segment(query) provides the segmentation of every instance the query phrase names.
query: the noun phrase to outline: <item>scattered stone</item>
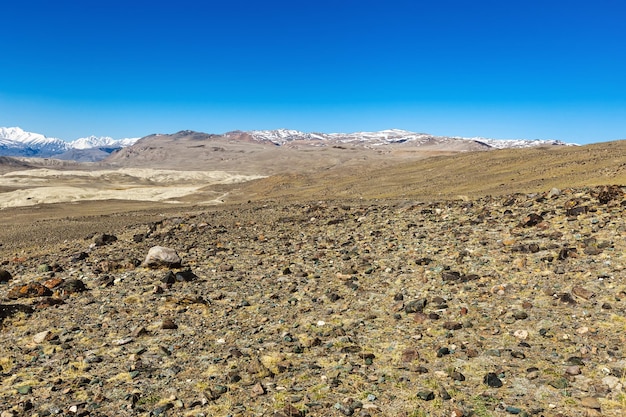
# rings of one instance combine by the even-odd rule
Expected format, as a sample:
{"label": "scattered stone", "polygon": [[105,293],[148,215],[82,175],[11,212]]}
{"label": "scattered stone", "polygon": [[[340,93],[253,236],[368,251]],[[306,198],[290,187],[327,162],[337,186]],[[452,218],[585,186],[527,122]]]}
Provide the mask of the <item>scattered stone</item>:
{"label": "scattered stone", "polygon": [[495,388],[499,388],[503,386],[503,383],[499,377],[494,373],[489,373],[484,377],[483,382],[490,387]]}
{"label": "scattered stone", "polygon": [[582,398],[581,399],[581,404],[583,407],[597,410],[601,410],[601,405],[597,398],[591,397],[584,397]]}
{"label": "scattered stone", "polygon": [[499,296],[505,295],[505,294],[509,288],[509,285],[507,284],[499,284],[492,287],[491,287],[490,291],[492,294],[501,295]]}
{"label": "scattered stone", "polygon": [[526,357],[526,356],[523,352],[514,350],[512,352],[511,350],[511,355],[513,358],[520,359],[525,359]]}
{"label": "scattered stone", "polygon": [[406,363],[411,362],[420,358],[419,352],[416,349],[412,348],[408,348],[403,351],[401,357],[401,361]]}
{"label": "scattered stone", "polygon": [[162,283],[167,284],[174,284],[176,281],[176,276],[174,272],[172,271],[168,271],[163,277],[161,280]]}
{"label": "scattered stone", "polygon": [[253,397],[261,396],[266,394],[266,390],[265,389],[261,383],[257,383],[251,387],[250,391],[250,395]]}
{"label": "scattered stone", "polygon": [[465,376],[460,372],[456,371],[454,371],[450,373],[450,376],[453,380],[462,382],[466,380]]}
{"label": "scattered stone", "polygon": [[531,213],[522,220],[521,225],[521,226],[526,227],[531,227],[535,226],[544,221],[544,219],[542,216],[535,213]]}
{"label": "scattered stone", "polygon": [[198,278],[197,275],[192,272],[191,269],[185,269],[187,270],[183,270],[176,273],[175,276],[176,281],[181,282],[190,282],[195,280]]}
{"label": "scattered stone", "polygon": [[624,193],[619,186],[615,185],[605,186],[599,193],[597,198],[600,204],[607,204],[613,200],[622,199],[624,195]]}
{"label": "scattered stone", "polygon": [[416,300],[413,300],[409,302],[405,305],[404,309],[407,314],[422,312],[425,307],[428,301],[424,298]]}
{"label": "scattered stone", "polygon": [[594,295],[591,291],[579,286],[574,286],[572,289],[572,294],[576,296],[584,299],[587,300],[591,299]]}
{"label": "scattered stone", "polygon": [[171,319],[164,319],[161,325],[162,330],[163,329],[177,329],[178,327],[176,323]]}
{"label": "scattered stone", "polygon": [[52,338],[52,334],[50,330],[45,330],[34,335],[33,337],[33,341],[38,344],[40,344]]}
{"label": "scattered stone", "polygon": [[528,314],[524,311],[516,311],[513,313],[513,317],[517,320],[524,320],[528,318]]}
{"label": "scattered stone", "polygon": [[117,241],[117,237],[113,235],[105,234],[100,234],[102,235],[98,235],[94,238],[94,242],[95,246],[99,247],[107,245]]}
{"label": "scattered stone", "polygon": [[73,294],[82,292],[87,290],[87,288],[84,283],[84,282],[78,279],[71,279],[64,282],[60,287],[65,294]]}
{"label": "scattered stone", "polygon": [[565,369],[565,373],[569,375],[580,375],[580,366],[576,365],[571,365],[566,368]]}
{"label": "scattered stone", "polygon": [[303,415],[301,411],[292,405],[291,404],[287,404],[282,410],[285,416],[290,417],[303,417]]}
{"label": "scattered stone", "polygon": [[433,391],[428,390],[424,390],[417,393],[417,397],[425,401],[429,401],[434,400],[435,396]]}
{"label": "scattered stone", "polygon": [[[200,415],[211,412],[242,416],[253,412],[277,415],[409,415],[414,411],[449,416],[488,415],[620,415],[617,400],[623,392],[624,352],[620,317],[626,301],[624,243],[626,205],[614,199],[601,206],[595,199],[601,188],[563,189],[558,192],[435,202],[357,202],[347,210],[330,202],[285,205],[273,201],[245,204],[235,210],[184,207],[192,213],[117,229],[120,239],[100,247],[90,246],[89,255],[75,263],[71,258],[86,242],[69,239],[42,256],[2,246],[15,257],[0,259],[0,267],[11,271],[10,285],[0,285],[1,297],[7,299],[11,287],[37,281],[54,294],[36,299],[24,297],[0,307],[0,372],[7,388],[0,401],[14,415]],[[154,245],[176,248],[178,265],[155,263],[156,271],[131,266]],[[545,219],[533,226],[519,223],[530,210]],[[603,409],[583,406],[581,397],[595,397]],[[18,386],[33,385],[31,394],[16,394]],[[88,288],[89,292],[70,296],[68,291]],[[139,243],[133,243],[133,234],[146,232]],[[328,221],[339,217],[344,220],[327,228]],[[23,411],[29,399],[34,410]],[[402,402],[412,395],[417,404]],[[82,284],[65,284],[77,277]],[[59,262],[67,271],[56,272]]]}
{"label": "scattered stone", "polygon": [[4,283],[9,281],[13,278],[12,277],[11,273],[6,270],[2,269],[0,269],[0,283]]}
{"label": "scattered stone", "polygon": [[113,341],[112,343],[117,346],[120,346],[125,345],[131,343],[134,339],[131,337],[125,337],[127,338],[118,339]]}
{"label": "scattered stone", "polygon": [[162,405],[154,409],[151,413],[152,416],[167,416],[167,411],[168,411],[174,408],[174,404],[170,402],[167,403]]}
{"label": "scattered stone", "polygon": [[437,357],[441,358],[442,357],[451,354],[451,352],[449,348],[447,347],[442,347],[437,350]]}
{"label": "scattered stone", "polygon": [[570,293],[563,293],[558,295],[561,302],[566,303],[572,305],[576,305],[577,303],[576,301]]}
{"label": "scattered stone", "polygon": [[337,410],[343,414],[343,415],[350,416],[354,414],[354,410],[352,408],[340,403],[335,403],[334,407],[333,408]]}
{"label": "scattered stone", "polygon": [[464,410],[458,408],[454,408],[456,409],[453,409],[450,415],[450,417],[466,417],[467,414],[466,414]]}
{"label": "scattered stone", "polygon": [[501,351],[498,349],[489,349],[484,352],[485,356],[501,357]]}
{"label": "scattered stone", "polygon": [[564,389],[569,387],[569,384],[566,378],[559,378],[558,379],[550,380],[549,385],[557,389]]}
{"label": "scattered stone", "polygon": [[458,330],[462,328],[463,327],[462,323],[458,322],[445,322],[443,326],[444,329],[449,330]]}
{"label": "scattered stone", "polygon": [[52,290],[59,286],[65,282],[63,279],[56,277],[48,280],[44,281],[42,285],[43,285],[49,289]]}
{"label": "scattered stone", "polygon": [[32,387],[29,385],[25,385],[17,388],[17,392],[20,394],[24,395],[31,394],[32,392]]}
{"label": "scattered stone", "polygon": [[548,192],[547,197],[549,198],[553,198],[557,197],[561,195],[561,190],[557,188],[553,188]]}
{"label": "scattered stone", "polygon": [[80,252],[76,254],[74,254],[71,258],[71,262],[76,263],[86,259],[89,257],[89,254],[85,252]]}
{"label": "scattered stone", "polygon": [[517,338],[521,340],[525,340],[528,338],[529,334],[530,333],[526,330],[516,330],[513,335]]}

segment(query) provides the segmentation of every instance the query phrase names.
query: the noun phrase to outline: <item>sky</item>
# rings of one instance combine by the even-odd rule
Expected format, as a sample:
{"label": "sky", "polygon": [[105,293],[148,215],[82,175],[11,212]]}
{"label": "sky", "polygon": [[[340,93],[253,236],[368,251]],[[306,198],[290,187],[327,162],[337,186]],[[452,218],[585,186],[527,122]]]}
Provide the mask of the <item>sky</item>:
{"label": "sky", "polygon": [[186,129],[214,133],[242,130],[285,128],[318,132],[356,132],[396,128],[439,135],[509,139],[555,139],[584,144],[626,138],[626,3],[622,0],[506,0],[371,1],[367,0],[163,1],[152,0],[58,1],[6,0],[0,6],[0,124],[67,140],[88,136],[139,137],[154,133],[172,133]]}

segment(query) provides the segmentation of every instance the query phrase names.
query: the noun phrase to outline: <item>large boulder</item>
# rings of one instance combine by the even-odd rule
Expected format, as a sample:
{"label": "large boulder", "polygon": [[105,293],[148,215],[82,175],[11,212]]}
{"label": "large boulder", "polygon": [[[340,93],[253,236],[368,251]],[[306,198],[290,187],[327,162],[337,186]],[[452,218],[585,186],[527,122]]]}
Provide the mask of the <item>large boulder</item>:
{"label": "large boulder", "polygon": [[154,268],[163,267],[176,267],[180,266],[181,259],[178,255],[175,250],[170,248],[159,246],[153,246],[149,251],[142,265],[146,267]]}

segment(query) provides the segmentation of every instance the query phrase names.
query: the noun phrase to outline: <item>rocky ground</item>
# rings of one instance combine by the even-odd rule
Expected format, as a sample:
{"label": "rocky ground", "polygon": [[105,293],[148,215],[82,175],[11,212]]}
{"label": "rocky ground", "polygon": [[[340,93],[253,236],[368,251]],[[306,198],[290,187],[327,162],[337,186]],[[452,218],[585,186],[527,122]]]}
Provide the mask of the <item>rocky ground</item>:
{"label": "rocky ground", "polygon": [[626,407],[626,199],[623,186],[568,189],[455,201],[325,201],[295,204],[257,203],[192,210],[95,233],[36,250],[17,252],[8,244],[2,245],[0,263],[0,406],[1,416],[344,416],[622,416]]}

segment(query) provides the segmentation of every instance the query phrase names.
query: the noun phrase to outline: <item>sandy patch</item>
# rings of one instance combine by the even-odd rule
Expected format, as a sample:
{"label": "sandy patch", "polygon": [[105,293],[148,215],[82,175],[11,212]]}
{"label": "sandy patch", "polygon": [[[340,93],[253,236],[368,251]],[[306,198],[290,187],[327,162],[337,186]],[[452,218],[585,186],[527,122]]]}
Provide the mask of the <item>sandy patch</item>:
{"label": "sandy patch", "polygon": [[[125,168],[117,170],[101,170],[93,171],[38,169],[9,172],[0,176],[0,187],[5,187],[8,191],[0,193],[0,208],[16,207],[52,203],[103,200],[165,201],[175,203],[176,199],[191,195],[208,185],[237,183],[262,178],[262,176],[234,174],[222,171],[189,171]],[[206,202],[219,202],[218,198]]]}

